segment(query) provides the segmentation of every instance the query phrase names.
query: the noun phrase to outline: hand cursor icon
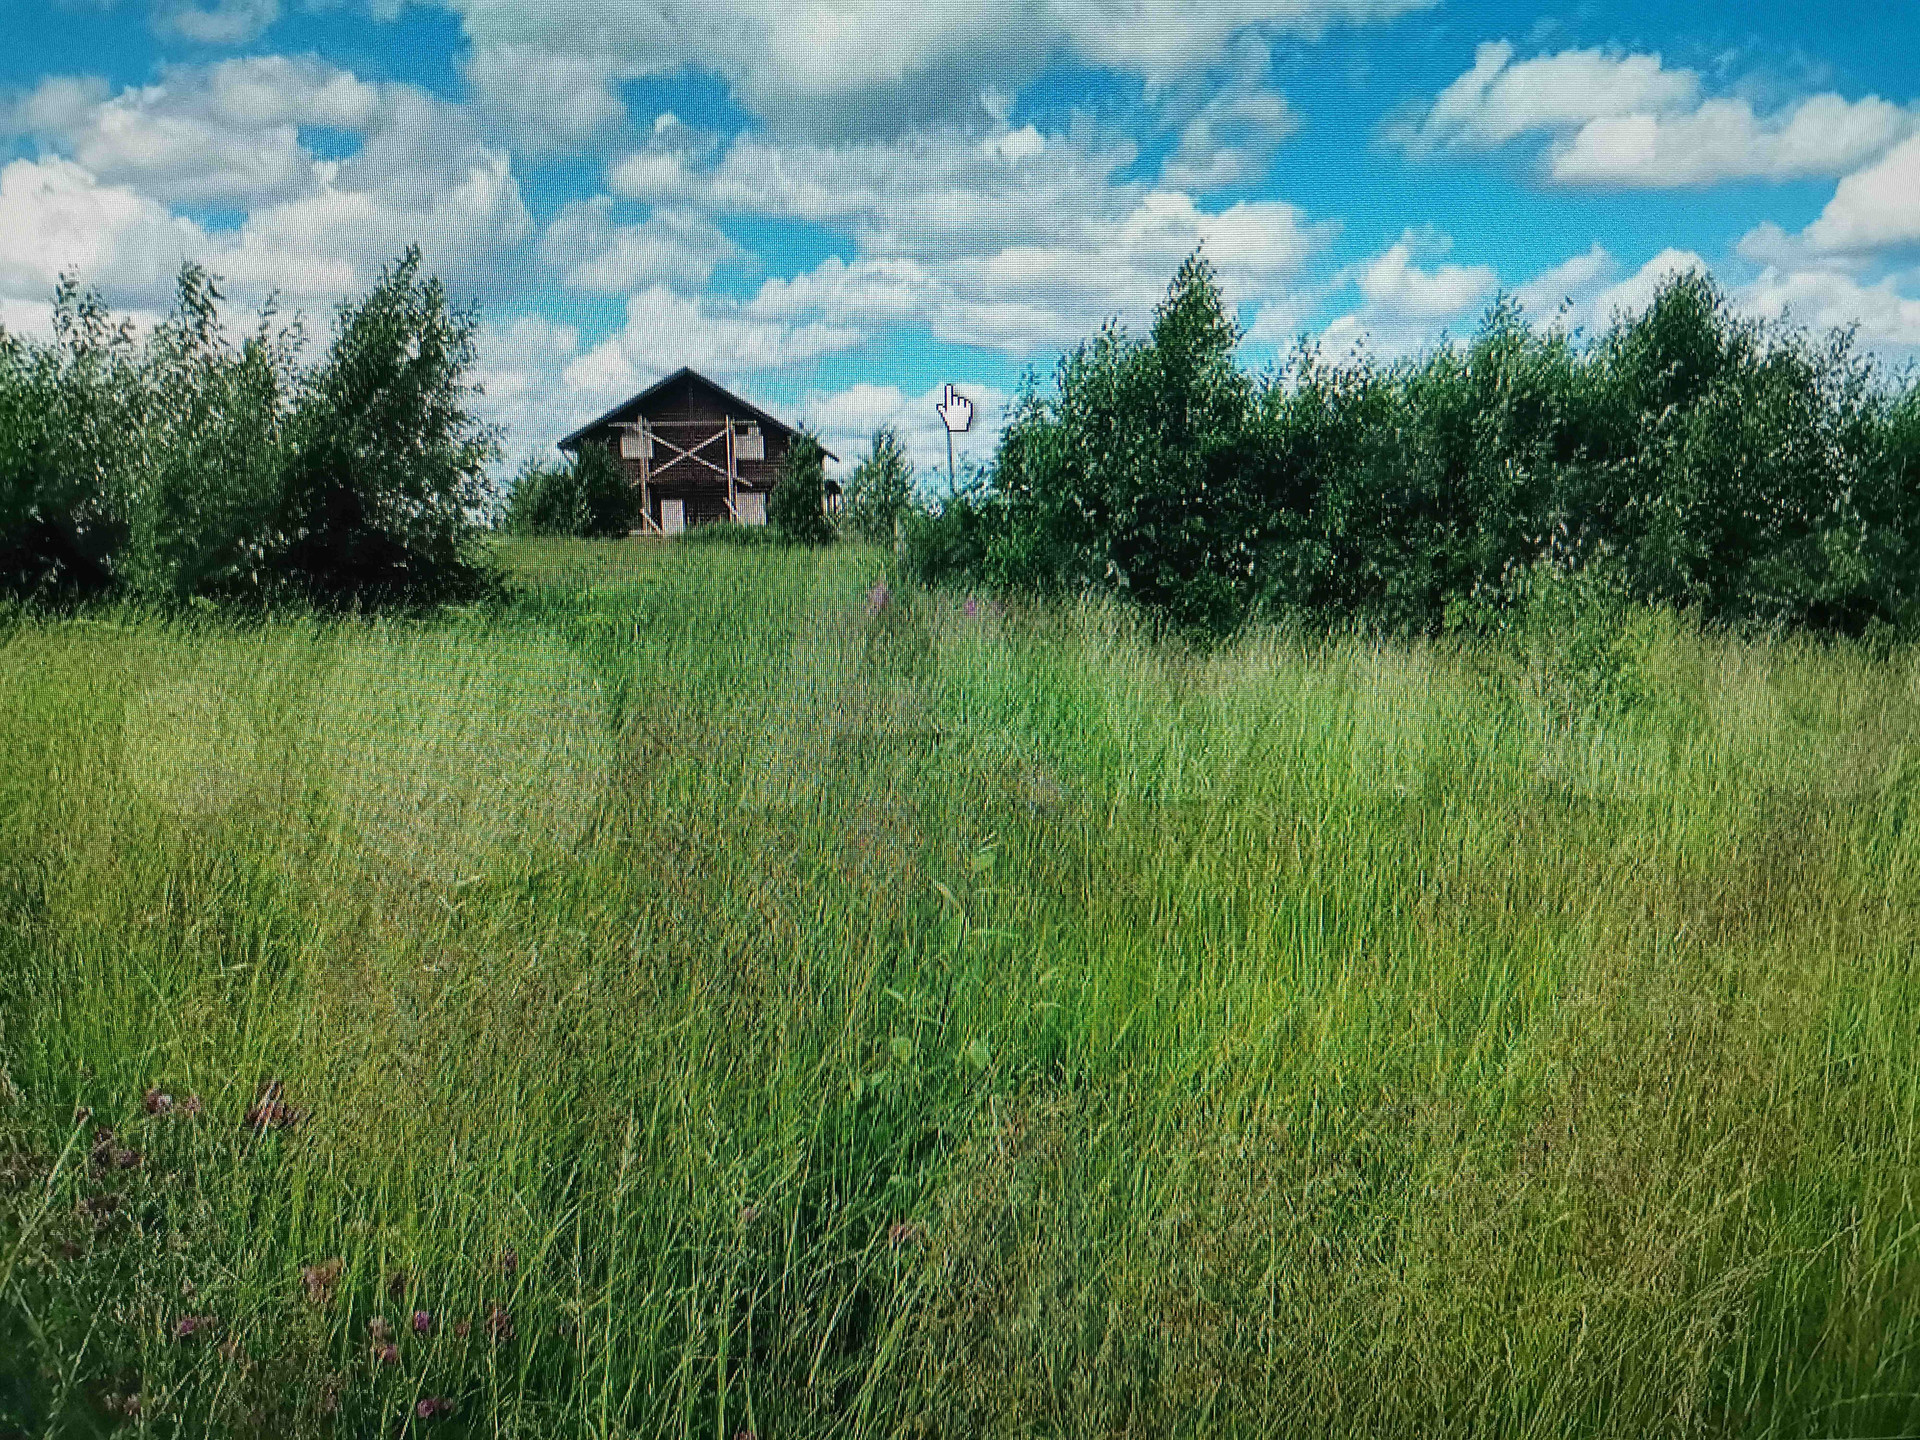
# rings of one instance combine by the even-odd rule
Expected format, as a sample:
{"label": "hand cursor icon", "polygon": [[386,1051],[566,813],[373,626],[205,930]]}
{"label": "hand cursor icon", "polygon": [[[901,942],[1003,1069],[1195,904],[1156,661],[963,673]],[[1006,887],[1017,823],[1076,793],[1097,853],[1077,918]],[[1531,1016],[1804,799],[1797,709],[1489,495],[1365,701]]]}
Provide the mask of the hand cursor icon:
{"label": "hand cursor icon", "polygon": [[949,382],[944,388],[943,398],[936,406],[948,432],[964,432],[969,429],[973,412],[972,402],[957,393]]}

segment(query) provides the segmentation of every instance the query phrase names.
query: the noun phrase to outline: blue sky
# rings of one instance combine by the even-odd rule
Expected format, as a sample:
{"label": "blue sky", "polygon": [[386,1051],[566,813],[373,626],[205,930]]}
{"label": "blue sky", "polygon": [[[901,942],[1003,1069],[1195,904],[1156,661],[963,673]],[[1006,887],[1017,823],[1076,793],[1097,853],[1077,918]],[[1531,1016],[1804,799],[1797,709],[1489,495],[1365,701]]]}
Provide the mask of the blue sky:
{"label": "blue sky", "polygon": [[1742,309],[1818,325],[1859,324],[1862,343],[1899,364],[1920,351],[1920,7],[1751,3],[1537,6],[1430,0],[1027,0],[1006,4],[550,0],[535,7],[492,0],[0,0],[10,44],[0,50],[0,324],[43,331],[54,276],[72,269],[138,315],[159,311],[181,258],[205,260],[244,307],[271,291],[318,320],[410,242],[481,316],[483,407],[522,457],[683,362],[817,428],[849,459],[876,423],[898,423],[924,463],[945,455],[932,398],[948,380],[977,399],[981,418],[962,449],[983,459],[1019,378],[1114,316],[1139,329],[1182,256],[1203,245],[1247,329],[1246,362],[1273,364],[1300,334],[1393,357],[1470,330],[1497,289],[1514,290],[1543,321],[1598,327],[1680,267],[1710,268]]}

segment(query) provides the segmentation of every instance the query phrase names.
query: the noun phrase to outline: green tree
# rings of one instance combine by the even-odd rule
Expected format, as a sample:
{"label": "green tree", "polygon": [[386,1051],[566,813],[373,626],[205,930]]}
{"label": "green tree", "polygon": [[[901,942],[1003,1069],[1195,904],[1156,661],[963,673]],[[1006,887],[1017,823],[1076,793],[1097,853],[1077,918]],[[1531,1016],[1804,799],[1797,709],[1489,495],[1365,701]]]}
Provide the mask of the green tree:
{"label": "green tree", "polygon": [[136,411],[122,440],[126,468],[118,501],[126,526],[126,549],[121,569],[129,591],[157,600],[258,591],[271,584],[270,521],[279,501],[286,460],[286,429],[299,379],[296,360],[302,336],[300,325],[274,326],[270,301],[256,331],[236,347],[227,337],[217,309],[222,298],[212,275],[189,261],[180,272],[174,311],[154,329],[130,392]]}
{"label": "green tree", "polygon": [[475,357],[476,316],[452,308],[438,279],[422,277],[418,247],[410,247],[361,301],[341,306],[331,351],[309,382],[291,421],[292,458],[277,522],[278,555],[286,581],[319,601],[431,603],[471,596],[485,589],[490,578],[476,550],[494,498],[486,467],[498,454],[497,433],[474,418],[468,405],[479,389],[468,379]]}
{"label": "green tree", "polygon": [[849,482],[844,504],[843,523],[859,538],[873,542],[887,543],[893,540],[897,524],[903,521],[912,507],[914,470],[894,427],[888,425],[874,431],[867,454],[858,462]]}
{"label": "green tree", "polygon": [[768,517],[771,524],[782,537],[792,543],[823,544],[832,540],[832,526],[825,512],[824,453],[816,437],[804,430],[793,436],[783,457],[778,478],[769,498]]}
{"label": "green tree", "polygon": [[10,595],[73,598],[104,592],[115,580],[115,564],[124,546],[124,528],[115,499],[123,487],[127,435],[133,426],[140,360],[130,319],[115,323],[100,295],[81,291],[73,277],[63,275],[55,291],[52,343],[41,343],[0,330],[0,585]]}
{"label": "green tree", "polygon": [[515,534],[617,537],[628,534],[636,513],[635,498],[625,472],[610,446],[586,445],[564,466],[554,466],[530,460],[511,484],[501,527]]}

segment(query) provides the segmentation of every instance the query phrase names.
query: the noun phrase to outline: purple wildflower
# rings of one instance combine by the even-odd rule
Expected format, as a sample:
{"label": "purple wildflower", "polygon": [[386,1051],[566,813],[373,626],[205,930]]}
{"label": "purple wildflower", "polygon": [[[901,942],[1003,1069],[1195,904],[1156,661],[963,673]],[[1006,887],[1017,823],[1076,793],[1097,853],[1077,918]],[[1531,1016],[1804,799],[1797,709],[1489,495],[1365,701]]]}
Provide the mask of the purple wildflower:
{"label": "purple wildflower", "polygon": [[883,579],[875,584],[868,593],[866,600],[866,612],[870,618],[880,613],[888,604],[891,592]]}
{"label": "purple wildflower", "polygon": [[425,1335],[430,1334],[433,1326],[433,1320],[429,1311],[422,1309],[413,1312],[412,1327],[416,1334]]}
{"label": "purple wildflower", "polygon": [[514,1338],[515,1330],[509,1313],[496,1302],[490,1302],[486,1322],[488,1337],[496,1342],[510,1341]]}

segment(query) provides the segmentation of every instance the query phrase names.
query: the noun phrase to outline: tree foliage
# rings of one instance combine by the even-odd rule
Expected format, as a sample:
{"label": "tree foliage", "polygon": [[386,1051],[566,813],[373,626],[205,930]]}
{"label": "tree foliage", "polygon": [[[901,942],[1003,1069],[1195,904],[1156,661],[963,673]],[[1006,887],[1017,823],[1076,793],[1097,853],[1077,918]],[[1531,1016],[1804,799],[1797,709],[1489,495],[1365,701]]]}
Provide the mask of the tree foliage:
{"label": "tree foliage", "polygon": [[913,502],[914,469],[895,428],[889,425],[874,430],[867,454],[858,462],[848,484],[841,521],[856,537],[872,542],[891,543],[897,527],[910,512]]}
{"label": "tree foliage", "polygon": [[55,297],[53,339],[43,343],[0,331],[0,586],[13,595],[78,596],[117,592],[152,600],[295,596],[323,603],[428,603],[476,594],[491,581],[475,550],[491,495],[485,468],[496,452],[495,435],[470,414],[476,318],[451,307],[438,281],[421,276],[418,250],[410,249],[361,300],[341,306],[331,347],[315,367],[301,367],[302,326],[277,321],[270,301],[254,330],[236,343],[222,325],[218,283],[196,264],[182,266],[173,310],[142,342],[129,321],[114,321],[101,299],[63,278]]}
{"label": "tree foliage", "polygon": [[782,460],[778,478],[768,500],[768,521],[782,537],[792,543],[823,544],[832,539],[833,529],[824,509],[825,493],[824,453],[817,438],[804,430],[793,435]]}
{"label": "tree foliage", "polygon": [[913,559],[926,575],[959,573],[1013,590],[1112,589],[1186,629],[1221,634],[1254,615],[1283,611],[1428,631],[1522,602],[1543,566],[1570,577],[1591,570],[1630,602],[1667,604],[1712,621],[1848,629],[1920,623],[1920,386],[1889,384],[1840,331],[1822,338],[1738,315],[1709,277],[1689,272],[1666,282],[1647,309],[1591,340],[1532,325],[1512,297],[1498,297],[1469,341],[1383,367],[1360,357],[1332,365],[1304,343],[1276,372],[1255,380],[1233,363],[1238,334],[1207,264],[1196,254],[1182,266],[1144,341],[1110,325],[1062,359],[1049,394],[1027,379],[996,453],[990,484],[915,522]]}
{"label": "tree foliage", "polygon": [[567,465],[557,466],[528,462],[511,486],[502,527],[514,534],[613,538],[628,535],[637,517],[637,500],[626,473],[611,447],[597,444],[584,444]]}

